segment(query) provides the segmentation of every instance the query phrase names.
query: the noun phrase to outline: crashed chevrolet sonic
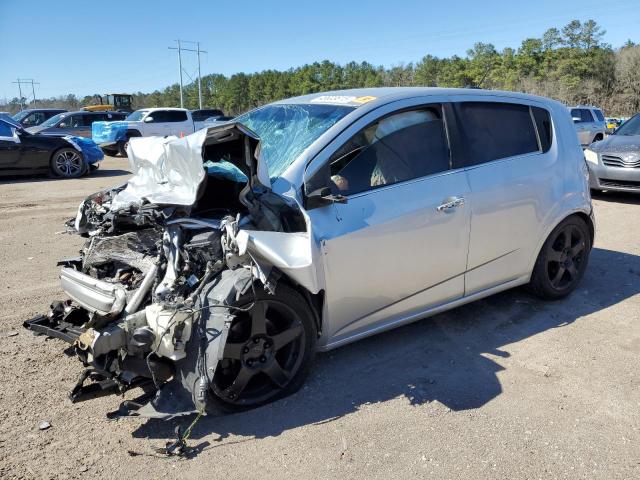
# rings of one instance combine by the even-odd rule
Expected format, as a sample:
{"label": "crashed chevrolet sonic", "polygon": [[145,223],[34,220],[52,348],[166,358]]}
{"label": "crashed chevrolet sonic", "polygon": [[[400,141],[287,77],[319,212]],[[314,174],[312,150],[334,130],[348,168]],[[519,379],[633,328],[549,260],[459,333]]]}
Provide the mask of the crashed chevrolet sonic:
{"label": "crashed chevrolet sonic", "polygon": [[576,287],[586,268],[594,234],[587,168],[566,107],[544,98],[506,92],[420,88],[387,88],[331,92],[294,98],[255,109],[227,123],[181,138],[134,138],[128,152],[134,174],[126,184],[91,195],[81,205],[71,226],[87,240],[78,257],[61,261],[61,283],[67,297],[53,303],[49,312],[24,323],[36,332],[66,340],[86,368],[70,395],[74,401],[144,385],[156,393],[146,405],[137,405],[139,415],[166,416],[205,410],[212,406],[240,409],[257,406],[294,392],[302,385],[316,351],[324,351],[518,285],[529,284],[534,292],[549,300],[564,297]]}

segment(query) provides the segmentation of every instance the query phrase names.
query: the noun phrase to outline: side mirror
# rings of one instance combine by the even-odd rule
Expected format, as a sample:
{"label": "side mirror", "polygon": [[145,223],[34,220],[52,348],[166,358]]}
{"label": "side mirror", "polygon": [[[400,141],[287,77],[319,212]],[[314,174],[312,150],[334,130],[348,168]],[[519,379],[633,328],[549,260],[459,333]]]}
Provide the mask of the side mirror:
{"label": "side mirror", "polygon": [[572,119],[574,123],[578,123],[581,122],[581,117],[572,117]]}
{"label": "side mirror", "polygon": [[150,123],[154,121],[153,117],[151,116],[147,116],[143,121],[146,123]]}
{"label": "side mirror", "polygon": [[312,209],[317,208],[331,204],[336,203],[347,203],[347,197],[340,195],[332,194],[330,188],[326,187],[322,187],[312,192],[306,196],[306,209]]}

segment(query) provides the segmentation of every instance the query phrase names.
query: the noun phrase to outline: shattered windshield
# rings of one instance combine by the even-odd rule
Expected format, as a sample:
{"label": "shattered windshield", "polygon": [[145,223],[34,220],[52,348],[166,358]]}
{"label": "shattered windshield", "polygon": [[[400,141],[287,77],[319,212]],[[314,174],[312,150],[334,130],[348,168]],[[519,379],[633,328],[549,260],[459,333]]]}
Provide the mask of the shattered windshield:
{"label": "shattered windshield", "polygon": [[615,135],[619,135],[630,136],[640,135],[640,115],[636,115],[624,123],[615,131]]}
{"label": "shattered windshield", "polygon": [[273,179],[281,175],[306,148],[331,127],[355,108],[347,106],[299,104],[281,104],[262,107],[237,117],[237,121],[242,123],[256,133],[261,139],[261,155],[268,165],[269,175]]}

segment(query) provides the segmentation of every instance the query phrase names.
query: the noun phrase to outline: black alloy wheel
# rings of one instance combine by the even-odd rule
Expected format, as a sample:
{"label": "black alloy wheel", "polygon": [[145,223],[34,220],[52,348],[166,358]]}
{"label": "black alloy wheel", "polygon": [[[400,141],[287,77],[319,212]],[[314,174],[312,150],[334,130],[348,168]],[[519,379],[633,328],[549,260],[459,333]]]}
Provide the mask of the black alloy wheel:
{"label": "black alloy wheel", "polygon": [[566,296],[576,288],[586,269],[591,248],[591,237],[587,226],[583,220],[576,216],[571,216],[559,224],[549,236],[540,253],[535,266],[530,285],[533,291],[539,296],[546,299],[557,299]]}
{"label": "black alloy wheel", "polygon": [[269,295],[261,292],[257,293],[257,298],[243,305],[239,302],[238,307],[248,308],[247,312],[235,312],[237,316],[230,328],[222,359],[217,367],[212,385],[212,391],[215,402],[230,410],[246,409],[259,406],[290,394],[299,389],[307,375],[315,352],[316,331],[310,309],[306,301],[295,291],[284,285],[278,285],[276,295]]}

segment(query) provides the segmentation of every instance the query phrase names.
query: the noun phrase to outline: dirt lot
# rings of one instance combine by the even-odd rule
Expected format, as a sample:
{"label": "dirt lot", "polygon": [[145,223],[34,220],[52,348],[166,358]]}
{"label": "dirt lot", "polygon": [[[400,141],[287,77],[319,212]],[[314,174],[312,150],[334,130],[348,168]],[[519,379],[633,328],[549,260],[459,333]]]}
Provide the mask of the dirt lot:
{"label": "dirt lot", "polygon": [[[598,231],[589,269],[580,289],[567,300],[544,304],[518,289],[319,356],[307,386],[293,397],[247,413],[201,419],[189,440],[196,449],[194,458],[184,460],[155,457],[151,447],[164,445],[177,423],[131,419],[108,421],[104,414],[118,407],[120,399],[113,396],[74,405],[65,397],[82,369],[79,362],[63,354],[64,344],[35,336],[20,327],[23,320],[45,310],[52,299],[60,297],[56,260],[76,254],[82,239],[60,233],[82,198],[90,192],[126,180],[127,162],[108,157],[93,177],[66,181],[39,179],[0,181],[0,454],[0,478],[214,478],[237,479],[260,478],[497,478],[640,479],[640,222],[640,197],[601,194],[595,202]],[[43,432],[37,426],[44,419],[52,426]]]}

